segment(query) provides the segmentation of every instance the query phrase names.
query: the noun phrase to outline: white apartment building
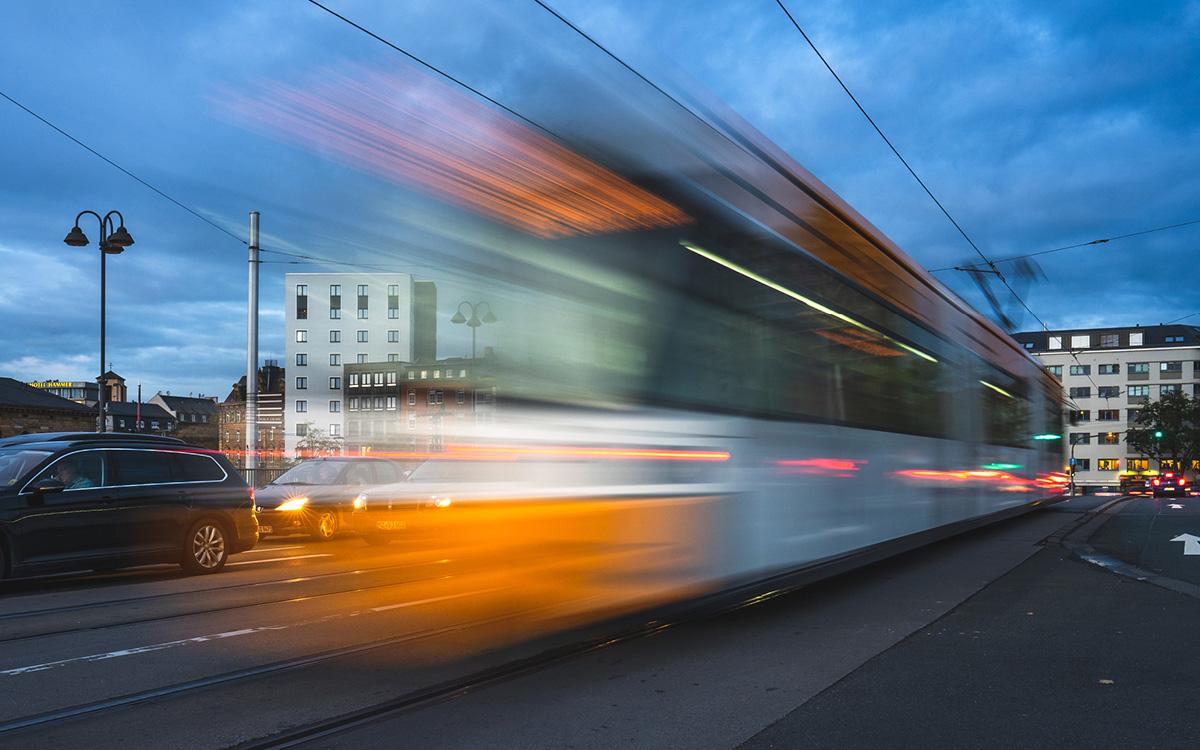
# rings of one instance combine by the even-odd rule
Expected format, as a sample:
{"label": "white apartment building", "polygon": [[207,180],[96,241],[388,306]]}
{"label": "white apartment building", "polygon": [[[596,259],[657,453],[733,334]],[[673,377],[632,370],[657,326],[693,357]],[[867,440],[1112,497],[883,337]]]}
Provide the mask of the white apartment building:
{"label": "white apartment building", "polygon": [[310,425],[330,435],[343,436],[343,368],[344,364],[386,361],[403,362],[436,357],[436,288],[432,282],[421,282],[404,273],[290,273],[285,275],[285,301],[287,400],[284,411],[286,451],[293,452]]}
{"label": "white apartment building", "polygon": [[1156,470],[1160,468],[1126,446],[1125,431],[1136,419],[1140,406],[1170,391],[1181,391],[1193,396],[1200,395],[1200,328],[1187,325],[1161,325],[1157,326],[1015,333],[1014,338],[1028,351],[1037,357],[1063,384],[1067,415],[1064,426],[1064,456],[1074,455],[1077,486],[1116,486],[1121,472]]}

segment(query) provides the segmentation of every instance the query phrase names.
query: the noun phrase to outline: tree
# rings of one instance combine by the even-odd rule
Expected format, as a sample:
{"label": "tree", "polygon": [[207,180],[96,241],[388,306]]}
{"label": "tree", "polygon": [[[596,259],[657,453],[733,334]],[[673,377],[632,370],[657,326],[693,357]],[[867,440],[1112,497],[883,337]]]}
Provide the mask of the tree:
{"label": "tree", "polygon": [[1163,461],[1170,461],[1179,473],[1186,473],[1200,457],[1200,398],[1193,398],[1181,392],[1173,392],[1163,395],[1158,401],[1146,404],[1140,411],[1137,421],[1127,429],[1126,440],[1128,446],[1139,453],[1157,461],[1161,468]]}
{"label": "tree", "polygon": [[340,454],[342,450],[342,437],[329,435],[311,423],[305,423],[305,437],[297,443],[297,451],[302,457]]}

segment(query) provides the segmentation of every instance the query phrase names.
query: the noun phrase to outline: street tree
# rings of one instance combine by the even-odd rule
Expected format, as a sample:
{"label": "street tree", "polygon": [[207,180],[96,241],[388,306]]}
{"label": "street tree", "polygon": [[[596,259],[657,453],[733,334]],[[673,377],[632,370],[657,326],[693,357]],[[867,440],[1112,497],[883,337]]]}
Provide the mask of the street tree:
{"label": "street tree", "polygon": [[1135,451],[1158,462],[1160,467],[1166,462],[1170,462],[1179,472],[1184,473],[1192,469],[1193,462],[1200,458],[1200,398],[1193,398],[1181,392],[1163,394],[1158,401],[1144,404],[1135,423],[1128,428],[1126,435],[1127,445]]}
{"label": "street tree", "polygon": [[340,436],[333,436],[316,427],[311,423],[306,423],[305,436],[297,444],[297,449],[301,456],[312,456],[333,455],[341,453],[343,444]]}

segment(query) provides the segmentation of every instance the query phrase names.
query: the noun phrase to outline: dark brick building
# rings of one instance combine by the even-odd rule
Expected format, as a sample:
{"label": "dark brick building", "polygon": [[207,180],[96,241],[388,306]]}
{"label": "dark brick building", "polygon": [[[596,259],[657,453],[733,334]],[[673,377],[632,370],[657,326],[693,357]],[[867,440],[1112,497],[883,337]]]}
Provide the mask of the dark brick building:
{"label": "dark brick building", "polygon": [[82,405],[10,378],[0,378],[0,437],[30,433],[68,431],[94,431],[97,426],[97,410]]}

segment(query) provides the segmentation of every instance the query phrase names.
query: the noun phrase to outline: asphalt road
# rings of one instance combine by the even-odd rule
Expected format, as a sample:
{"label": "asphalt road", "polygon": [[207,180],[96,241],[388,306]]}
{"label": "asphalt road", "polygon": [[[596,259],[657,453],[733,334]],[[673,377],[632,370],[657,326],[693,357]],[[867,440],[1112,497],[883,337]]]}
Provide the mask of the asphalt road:
{"label": "asphalt road", "polygon": [[[695,620],[414,706],[344,726],[296,745],[308,748],[459,748],[762,747],[1165,746],[1193,721],[1183,698],[1193,651],[1185,632],[1200,614],[1200,600],[1110,574],[1041,541],[1112,498],[1077,500],[958,537],[724,616]],[[679,552],[650,545],[597,543],[612,533],[588,517],[540,536],[514,532],[488,537],[426,533],[377,549],[349,536],[326,544],[297,540],[266,541],[217,576],[187,577],[168,567],[0,584],[0,748],[208,748],[247,745],[539,654],[608,625],[603,618],[639,610],[671,586],[669,571],[652,565]],[[1135,501],[1128,517],[1135,530],[1149,511]],[[1139,721],[1151,719],[1157,727],[1138,735]]]}
{"label": "asphalt road", "polygon": [[1119,511],[1092,536],[1089,543],[1098,550],[1150,571],[1193,584],[1200,584],[1200,497],[1156,498],[1143,496],[1132,499],[1122,505]]}

